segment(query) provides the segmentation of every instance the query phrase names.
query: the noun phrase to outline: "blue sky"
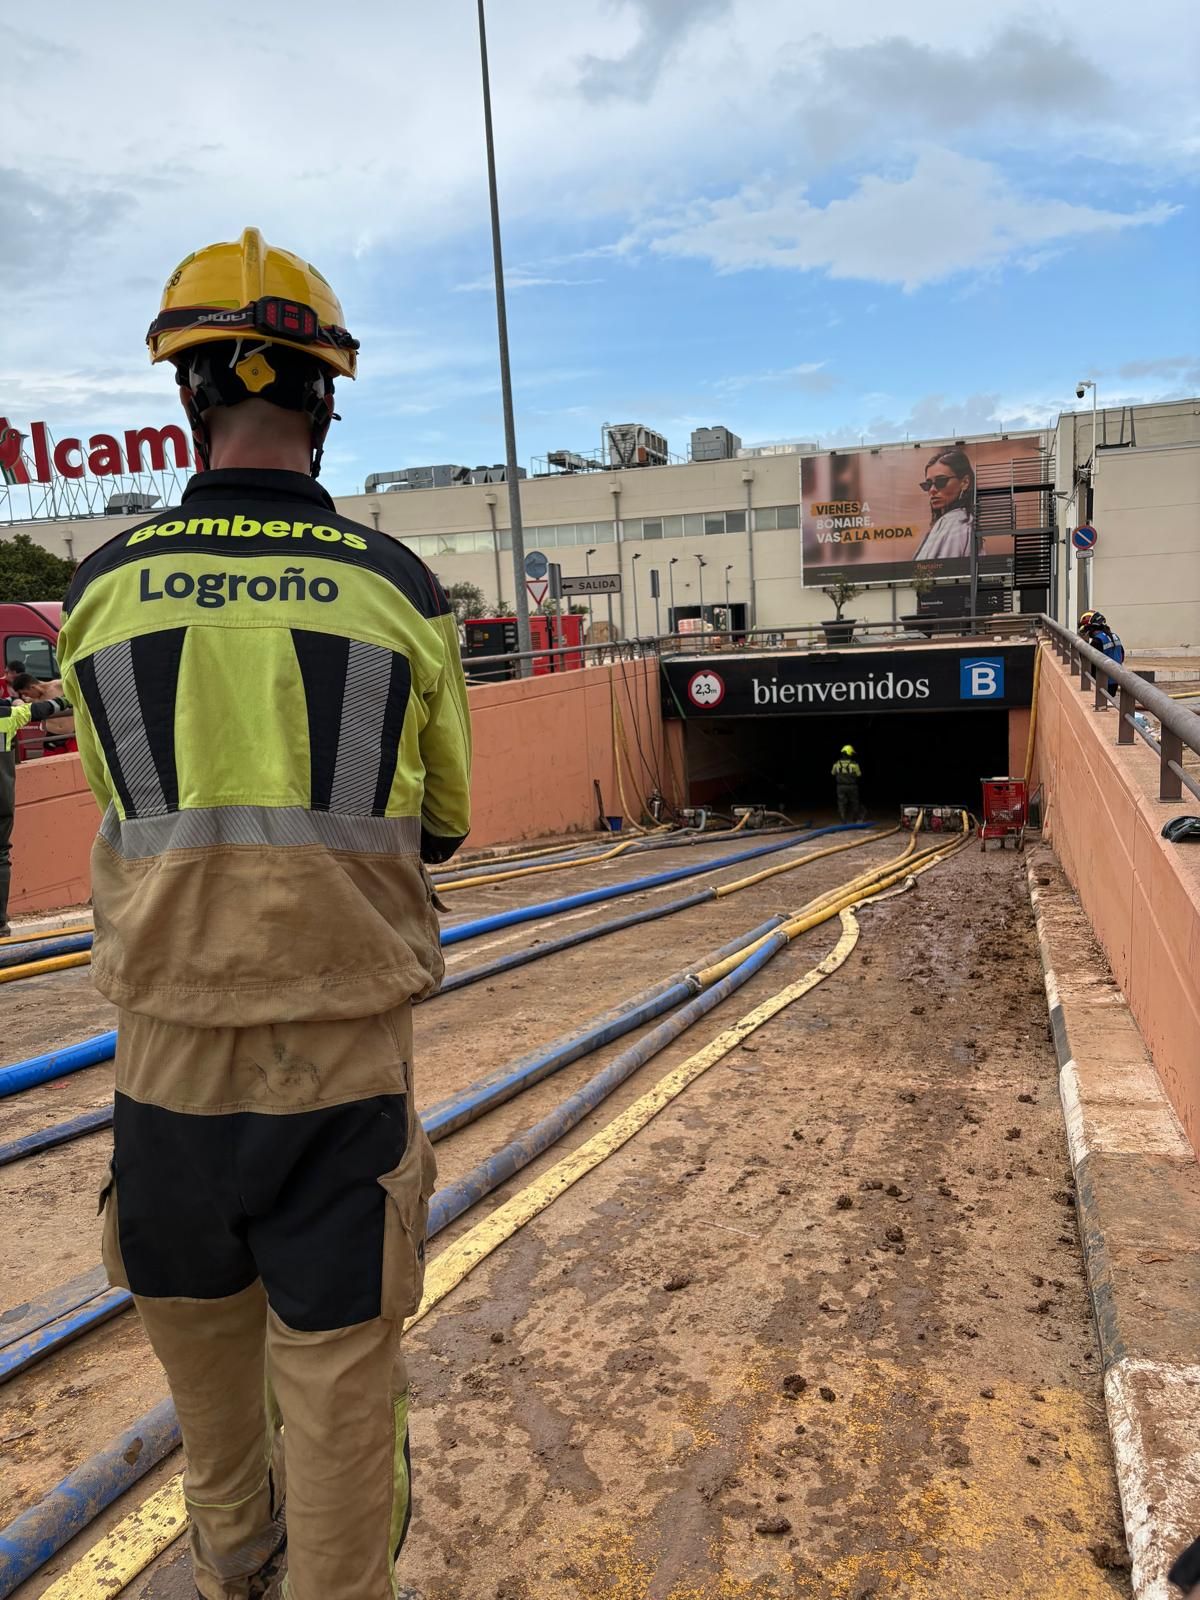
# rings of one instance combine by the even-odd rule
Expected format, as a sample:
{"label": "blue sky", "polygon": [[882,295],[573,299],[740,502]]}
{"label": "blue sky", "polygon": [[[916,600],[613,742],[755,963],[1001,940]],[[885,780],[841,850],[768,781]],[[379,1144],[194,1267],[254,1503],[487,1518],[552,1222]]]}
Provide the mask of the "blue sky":
{"label": "blue sky", "polygon": [[[944,5],[843,0],[491,0],[492,61],[520,459],[597,444],[603,421],[646,421],[684,454],[692,426],[723,421],[746,440],[892,438],[1040,424],[1073,402],[1076,379],[1094,375],[1106,404],[1200,394],[1197,66],[1200,29],[1183,0],[1025,7],[995,0],[980,20],[947,25]],[[309,2],[207,7],[203,30],[186,14],[130,0],[118,30],[101,11],[65,0],[50,35],[27,20],[7,39],[0,84],[13,115],[0,188],[8,282],[0,409],[18,428],[44,418],[59,435],[166,419],[174,405],[171,379],[145,363],[142,340],[163,280],[185,251],[255,223],[272,241],[308,254],[335,284],[362,347],[360,383],[343,389],[324,479],[338,493],[359,488],[367,472],[442,460],[474,465],[503,458],[473,4],[450,0],[435,8],[358,0],[336,16]]]}

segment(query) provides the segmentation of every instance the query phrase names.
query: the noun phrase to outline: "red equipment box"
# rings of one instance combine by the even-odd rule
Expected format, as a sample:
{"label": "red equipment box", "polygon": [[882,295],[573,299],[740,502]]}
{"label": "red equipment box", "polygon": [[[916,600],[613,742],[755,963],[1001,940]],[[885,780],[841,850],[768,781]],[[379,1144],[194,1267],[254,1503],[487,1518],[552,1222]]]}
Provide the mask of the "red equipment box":
{"label": "red equipment box", "polygon": [[983,779],[983,819],[979,831],[981,850],[986,850],[988,839],[999,838],[1003,849],[1007,840],[1011,838],[1017,851],[1023,849],[1025,828],[1027,820],[1027,794],[1025,780],[1006,777]]}

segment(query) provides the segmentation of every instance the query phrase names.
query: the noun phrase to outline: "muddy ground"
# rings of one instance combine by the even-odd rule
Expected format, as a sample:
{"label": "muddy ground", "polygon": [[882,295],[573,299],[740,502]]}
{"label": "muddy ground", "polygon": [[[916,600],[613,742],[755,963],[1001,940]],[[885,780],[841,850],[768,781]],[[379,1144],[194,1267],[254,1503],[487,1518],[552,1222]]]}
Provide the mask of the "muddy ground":
{"label": "muddy ground", "polygon": [[[764,1027],[487,1261],[410,1335],[417,1509],[400,1571],[429,1600],[709,1600],[786,1595],[830,1600],[1127,1596],[1117,1502],[1036,947],[1020,857],[970,849],[922,878],[914,892],[863,913],[860,945],[836,975]],[[417,1012],[419,1098],[428,1104],[695,960],[735,934],[896,852],[890,839],[437,1000]],[[0,1523],[161,1397],[165,1384],[127,1315],[0,1389]],[[103,1134],[0,1171],[6,1230],[1,1299],[8,1306],[95,1264],[95,1197],[107,1151]],[[815,964],[837,942],[837,922],[811,932],[638,1074],[558,1147],[496,1195],[515,1193],[730,1023]],[[83,971],[10,986],[0,997],[7,1060],[110,1025]],[[567,1095],[623,1046],[581,1062],[438,1147],[442,1181],[450,1181]],[[638,864],[615,862],[454,896],[455,918],[696,859],[675,849]],[[112,1071],[102,1066],[0,1105],[4,1139],[105,1102]],[[135,1600],[185,1600],[185,1568],[172,1551],[126,1592]],[[551,933],[534,925],[452,950],[451,970]],[[91,1537],[85,1535],[17,1594],[36,1597]],[[176,1457],[144,1481],[148,1490],[179,1467]],[[471,1213],[431,1250],[476,1222]]]}

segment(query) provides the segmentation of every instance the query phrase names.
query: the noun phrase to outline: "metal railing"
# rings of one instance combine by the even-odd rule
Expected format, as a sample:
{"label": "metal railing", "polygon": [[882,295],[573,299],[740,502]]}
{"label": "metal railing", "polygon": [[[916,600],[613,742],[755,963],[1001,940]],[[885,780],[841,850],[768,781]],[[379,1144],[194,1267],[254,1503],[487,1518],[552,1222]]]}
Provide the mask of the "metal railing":
{"label": "metal railing", "polygon": [[[870,623],[844,623],[848,636],[833,643],[822,624],[674,633],[623,640],[536,647],[525,653],[515,651],[481,656],[463,655],[464,670],[471,681],[480,667],[511,666],[515,670],[521,661],[549,660],[549,670],[573,670],[565,662],[560,666],[558,658],[583,658],[583,665],[598,665],[642,657],[773,650],[830,652],[876,644],[904,650],[924,647],[931,639],[977,641],[982,637],[1031,640],[1040,620],[1039,614],[1002,612],[954,618],[941,617],[896,619]],[[478,681],[501,681],[505,674],[478,674]]]}
{"label": "metal railing", "polygon": [[[1184,767],[1184,748],[1200,756],[1200,717],[1155,686],[1152,672],[1139,673],[1108,658],[1076,634],[1044,615],[1038,619],[1041,630],[1072,673],[1078,673],[1080,690],[1093,689],[1095,710],[1116,706],[1119,714],[1117,744],[1130,745],[1139,737],[1159,758],[1159,801],[1181,802],[1184,788],[1200,800],[1200,784]],[[1138,721],[1138,713],[1145,711],[1159,722],[1158,738]],[[1108,682],[1116,684],[1115,692],[1109,692]]]}
{"label": "metal railing", "polygon": [[463,656],[464,667],[469,678],[477,667],[519,663],[524,660],[550,659],[552,670],[559,670],[555,657],[591,657],[594,664],[646,656],[685,655],[727,651],[802,650],[827,652],[881,643],[900,649],[920,648],[934,639],[1032,638],[1040,617],[1035,613],[996,613],[955,618],[937,617],[868,623],[845,622],[846,638],[832,643],[822,624],[674,633],[621,640],[536,647],[525,653],[515,651],[483,656]]}
{"label": "metal railing", "polygon": [[[832,633],[822,623],[802,625],[668,634],[645,642],[659,648],[661,654],[690,654],[713,650],[715,641],[729,641],[729,648],[752,650],[772,649],[837,651],[868,644],[885,644],[900,649],[925,647],[931,640],[989,637],[1032,638],[1039,619],[1038,613],[1001,612],[953,617],[941,615],[915,616],[875,622],[831,624]],[[845,631],[838,637],[838,627]]]}

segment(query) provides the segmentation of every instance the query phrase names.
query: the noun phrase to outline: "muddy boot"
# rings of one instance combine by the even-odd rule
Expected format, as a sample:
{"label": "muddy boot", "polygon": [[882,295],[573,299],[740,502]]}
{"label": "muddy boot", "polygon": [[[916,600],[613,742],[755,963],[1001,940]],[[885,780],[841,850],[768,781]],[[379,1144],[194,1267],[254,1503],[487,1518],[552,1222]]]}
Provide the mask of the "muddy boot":
{"label": "muddy boot", "polygon": [[1196,1539],[1174,1562],[1168,1574],[1169,1582],[1181,1591],[1186,1600],[1200,1593],[1200,1539]]}

